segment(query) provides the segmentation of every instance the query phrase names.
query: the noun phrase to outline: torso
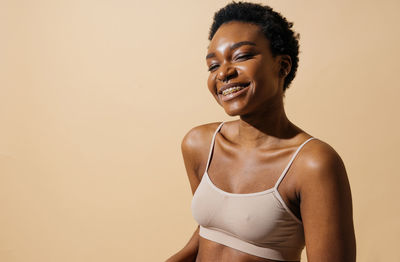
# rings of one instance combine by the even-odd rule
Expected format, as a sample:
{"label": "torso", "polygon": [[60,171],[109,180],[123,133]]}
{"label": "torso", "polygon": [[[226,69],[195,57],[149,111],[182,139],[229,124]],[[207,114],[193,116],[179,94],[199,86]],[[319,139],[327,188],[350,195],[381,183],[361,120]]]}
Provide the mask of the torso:
{"label": "torso", "polygon": [[199,244],[199,248],[197,256],[195,262],[209,262],[213,261],[224,262],[276,262],[276,261],[263,258],[251,255],[217,243],[204,238],[200,237]]}
{"label": "torso", "polygon": [[[293,154],[301,143],[311,137],[311,136],[299,129],[296,135],[290,138],[281,140],[276,148],[269,148],[247,149],[240,146],[235,140],[234,132],[236,123],[233,121],[224,124],[215,138],[215,143],[212,158],[208,170],[208,174],[212,182],[219,188],[227,192],[241,194],[259,192],[273,187]],[[201,237],[199,243],[199,248],[196,262],[220,261],[239,262],[267,262],[274,261],[248,254]],[[299,183],[297,173],[301,173],[301,165],[298,164],[299,161],[294,161],[282,183],[279,186],[278,190],[284,201],[291,211],[301,220],[297,188]],[[210,137],[218,126],[218,123],[209,124]],[[204,169],[200,168],[198,176],[200,181],[204,173]],[[227,176],[226,169],[227,165],[229,168],[229,176]],[[207,155],[209,147],[207,151],[201,154]],[[206,161],[208,157],[202,157]],[[206,167],[206,163],[200,165]]]}

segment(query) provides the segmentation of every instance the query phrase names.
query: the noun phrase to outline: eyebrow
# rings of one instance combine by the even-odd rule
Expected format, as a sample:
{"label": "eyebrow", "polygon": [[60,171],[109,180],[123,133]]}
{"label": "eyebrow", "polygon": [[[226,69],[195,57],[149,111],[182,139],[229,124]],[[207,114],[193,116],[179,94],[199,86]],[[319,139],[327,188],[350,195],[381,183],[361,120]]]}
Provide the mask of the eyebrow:
{"label": "eyebrow", "polygon": [[[257,45],[253,42],[249,41],[240,41],[242,42],[238,42],[232,45],[230,48],[231,51],[236,49],[244,45],[250,45],[255,46]],[[216,56],[216,54],[214,53],[209,53],[208,55],[207,53],[206,59],[208,59]]]}

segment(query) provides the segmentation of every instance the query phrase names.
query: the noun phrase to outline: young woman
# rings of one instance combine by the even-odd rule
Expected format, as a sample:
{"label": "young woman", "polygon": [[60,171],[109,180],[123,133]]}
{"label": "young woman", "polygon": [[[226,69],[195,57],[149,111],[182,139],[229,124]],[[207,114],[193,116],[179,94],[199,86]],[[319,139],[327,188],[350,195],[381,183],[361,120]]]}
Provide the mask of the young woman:
{"label": "young woman", "polygon": [[238,120],[201,125],[190,130],[182,141],[182,151],[187,172],[193,194],[192,213],[199,226],[185,247],[166,261],[171,262],[194,261],[202,262],[217,261],[239,262],[300,261],[301,250],[306,246],[308,262],[355,262],[355,240],[352,213],[352,202],[350,188],[344,165],[340,157],[331,146],[307,133],[288,120],[283,103],[284,95],[295,75],[298,63],[298,37],[291,28],[293,24],[267,6],[242,2],[229,4],[215,14],[209,37],[210,42],[206,59],[209,70],[208,89],[229,116],[239,116]]}

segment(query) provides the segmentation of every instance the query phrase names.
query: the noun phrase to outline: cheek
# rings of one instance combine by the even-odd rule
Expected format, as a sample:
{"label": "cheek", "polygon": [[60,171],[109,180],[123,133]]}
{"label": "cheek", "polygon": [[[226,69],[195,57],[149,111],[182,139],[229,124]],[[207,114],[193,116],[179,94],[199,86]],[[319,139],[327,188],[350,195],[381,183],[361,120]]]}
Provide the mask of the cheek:
{"label": "cheek", "polygon": [[268,65],[262,62],[263,61],[258,61],[257,64],[256,62],[252,68],[252,72],[255,78],[259,78],[260,79],[265,78],[268,73]]}
{"label": "cheek", "polygon": [[239,74],[239,76],[241,75],[246,78],[249,78],[256,81],[260,80],[265,77],[265,66],[261,61],[257,60],[248,60],[250,61],[246,62],[236,68]]}
{"label": "cheek", "polygon": [[267,86],[274,84],[277,77],[271,64],[263,62],[260,61],[257,66],[254,67],[253,74],[254,79],[260,84],[265,85],[269,85]]}
{"label": "cheek", "polygon": [[222,105],[221,102],[217,94],[217,88],[216,84],[217,82],[216,75],[218,74],[214,73],[210,73],[207,82],[208,88],[210,92],[219,105],[223,106]]}
{"label": "cheek", "polygon": [[210,73],[208,78],[207,83],[209,91],[214,95],[216,94],[216,74],[212,73]]}

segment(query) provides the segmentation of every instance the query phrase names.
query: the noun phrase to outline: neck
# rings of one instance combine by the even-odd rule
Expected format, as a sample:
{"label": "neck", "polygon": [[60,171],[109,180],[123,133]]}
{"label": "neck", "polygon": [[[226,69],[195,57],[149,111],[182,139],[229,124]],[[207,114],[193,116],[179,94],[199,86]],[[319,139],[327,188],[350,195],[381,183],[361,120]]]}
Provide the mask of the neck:
{"label": "neck", "polygon": [[283,100],[280,100],[280,103],[265,108],[265,110],[260,112],[240,116],[238,130],[238,141],[241,146],[249,148],[260,147],[262,146],[273,147],[282,139],[292,137],[299,132],[299,129],[294,126],[289,120],[286,115],[283,104]]}

